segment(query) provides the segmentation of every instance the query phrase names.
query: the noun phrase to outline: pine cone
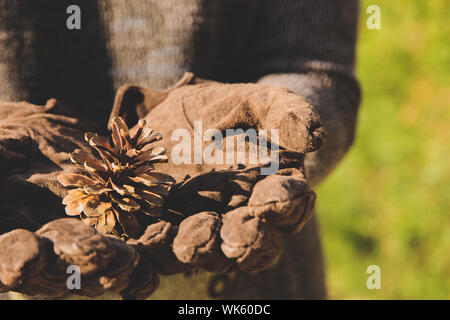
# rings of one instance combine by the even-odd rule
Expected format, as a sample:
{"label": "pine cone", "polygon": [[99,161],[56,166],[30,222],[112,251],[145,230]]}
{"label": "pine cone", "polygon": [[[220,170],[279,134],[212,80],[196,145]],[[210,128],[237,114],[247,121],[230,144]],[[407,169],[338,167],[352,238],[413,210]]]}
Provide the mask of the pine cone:
{"label": "pine cone", "polygon": [[66,213],[71,216],[80,216],[83,222],[96,228],[101,233],[110,234],[127,239],[138,237],[148,224],[161,220],[170,220],[174,218],[164,214],[163,205],[171,186],[176,181],[169,175],[154,171],[153,163],[167,162],[168,158],[165,154],[165,147],[152,147],[152,143],[161,139],[161,134],[153,132],[146,124],[146,120],[140,120],[136,126],[129,130],[122,118],[116,116],[112,122],[112,146],[108,139],[93,133],[85,133],[85,139],[97,152],[101,158],[94,157],[79,148],[70,154],[71,161],[84,169],[87,175],[72,173],[63,173],[58,176],[58,181],[66,187],[77,187],[68,192],[63,201]]}

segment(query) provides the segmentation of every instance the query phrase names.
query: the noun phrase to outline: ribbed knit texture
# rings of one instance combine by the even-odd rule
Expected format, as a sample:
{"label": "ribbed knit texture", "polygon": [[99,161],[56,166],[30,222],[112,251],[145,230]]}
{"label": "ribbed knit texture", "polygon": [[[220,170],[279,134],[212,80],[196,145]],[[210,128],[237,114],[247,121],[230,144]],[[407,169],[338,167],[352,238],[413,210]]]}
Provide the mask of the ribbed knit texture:
{"label": "ribbed knit texture", "polygon": [[[199,0],[70,0],[2,0],[0,4],[0,100],[23,100],[42,105],[48,98],[53,97],[76,109],[102,126],[106,124],[111,108],[115,90],[125,82],[158,88],[164,88],[174,84],[185,71],[192,71],[201,77],[226,82],[258,82],[285,86],[308,99],[317,108],[328,131],[328,140],[324,149],[307,156],[307,170],[313,185],[321,181],[345,154],[353,140],[359,97],[359,87],[353,75],[358,7],[356,0],[217,0],[213,1]],[[256,276],[244,276],[224,294],[217,297],[256,298],[325,298],[322,258],[316,223],[314,219],[301,233],[289,242],[279,267]],[[81,7],[81,30],[67,30],[66,25],[66,8],[73,3]],[[201,280],[205,283],[191,286],[200,290],[195,293],[187,286],[180,297],[208,297],[207,290],[211,280]],[[176,290],[161,288],[161,294],[167,291],[169,298],[182,289],[175,284]],[[188,282],[197,283],[193,275]],[[169,277],[163,284],[172,282]]]}

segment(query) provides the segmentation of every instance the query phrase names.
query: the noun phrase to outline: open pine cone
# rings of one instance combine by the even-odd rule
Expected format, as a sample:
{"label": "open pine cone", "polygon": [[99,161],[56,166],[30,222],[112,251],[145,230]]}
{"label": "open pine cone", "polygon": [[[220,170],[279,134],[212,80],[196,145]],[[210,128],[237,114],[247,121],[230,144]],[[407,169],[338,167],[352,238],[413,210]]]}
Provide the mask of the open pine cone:
{"label": "open pine cone", "polygon": [[146,120],[142,120],[130,131],[121,117],[115,117],[112,122],[112,146],[108,139],[93,133],[85,133],[85,140],[97,151],[101,159],[92,156],[88,153],[79,149],[70,154],[71,161],[83,169],[88,175],[73,173],[63,173],[58,176],[58,180],[64,187],[77,187],[68,192],[63,201],[66,213],[71,216],[80,216],[83,222],[96,228],[99,232],[125,238],[135,238],[141,234],[147,225],[161,219],[170,221],[170,217],[164,218],[163,205],[171,186],[176,181],[169,175],[154,171],[153,163],[167,162],[168,158],[165,154],[165,147],[152,147],[152,143],[161,139],[162,135],[145,126]]}

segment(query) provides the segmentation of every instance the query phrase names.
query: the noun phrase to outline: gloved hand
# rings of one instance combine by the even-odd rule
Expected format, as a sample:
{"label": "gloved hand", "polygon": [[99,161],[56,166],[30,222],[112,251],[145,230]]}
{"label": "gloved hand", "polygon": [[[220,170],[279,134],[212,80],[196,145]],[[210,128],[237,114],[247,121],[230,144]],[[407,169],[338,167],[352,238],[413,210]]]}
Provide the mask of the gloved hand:
{"label": "gloved hand", "polygon": [[[56,181],[56,175],[62,171],[75,173],[67,155],[77,147],[89,152],[82,138],[85,131],[91,131],[93,126],[80,121],[54,100],[50,100],[46,107],[6,103],[0,106],[5,120],[1,124],[1,160],[4,165],[2,174],[1,233],[18,227],[34,231],[41,227],[35,234],[25,230],[15,230],[0,236],[0,248],[10,248],[0,253],[0,290],[55,296],[72,293],[94,296],[106,291],[119,292],[125,297],[145,298],[154,290],[158,281],[157,272],[165,275],[182,272],[192,266],[218,272],[239,268],[243,270],[255,270],[263,268],[272,262],[281,251],[282,232],[297,232],[309,218],[315,197],[306,180],[303,165],[303,154],[319,147],[323,141],[324,131],[313,108],[299,97],[282,88],[252,85],[227,85],[209,82],[196,85],[185,85],[196,80],[189,73],[174,87],[163,92],[132,86],[123,87],[118,93],[112,115],[120,115],[126,118],[129,125],[146,114],[149,125],[166,136],[162,142],[170,152],[177,144],[169,138],[174,129],[186,129],[191,138],[193,131],[192,121],[200,120],[204,127],[222,130],[233,128],[279,129],[279,160],[269,176],[260,175],[262,164],[244,160],[244,166],[233,164],[181,164],[171,161],[168,166],[156,169],[173,175],[179,182],[173,189],[167,203],[168,211],[183,213],[185,219],[179,225],[164,221],[150,225],[139,239],[132,240],[127,244],[98,234],[92,229],[73,219],[56,220],[43,226],[46,222],[65,216],[60,200],[67,192]],[[88,281],[80,291],[69,291],[65,283],[67,276],[64,269],[71,264],[80,265],[82,276]],[[219,118],[213,106],[219,104],[223,111]],[[246,143],[245,149],[255,156],[255,151]],[[271,139],[271,145],[277,145],[275,139]],[[263,154],[269,148],[262,146]],[[223,143],[228,147],[227,136]]]}
{"label": "gloved hand", "polygon": [[[61,172],[78,172],[77,168],[69,159],[69,153],[78,148],[90,153],[91,151],[84,139],[84,132],[89,131],[96,131],[93,124],[74,113],[52,98],[45,106],[38,106],[27,103],[0,102],[0,185],[1,189],[0,202],[0,292],[15,291],[31,295],[58,296],[73,294],[96,296],[106,292],[120,292],[124,297],[145,298],[152,293],[159,282],[155,264],[145,251],[146,245],[128,244],[120,240],[104,236],[76,219],[67,218],[61,200],[68,192],[55,178]],[[71,273],[66,273],[70,265],[78,266],[81,276],[81,289],[71,290],[66,283]]]}
{"label": "gloved hand", "polygon": [[[314,108],[303,99],[285,88],[252,84],[224,84],[195,78],[193,74],[187,73],[172,89],[161,91],[135,86],[124,86],[118,92],[110,121],[116,116],[122,116],[130,127],[143,117],[154,130],[163,134],[164,139],[158,142],[169,151],[169,163],[158,169],[173,176],[179,183],[172,188],[167,204],[169,211],[175,211],[183,214],[185,218],[179,226],[173,241],[173,251],[181,262],[213,272],[223,272],[237,269],[246,270],[260,270],[271,264],[281,252],[283,233],[297,233],[311,216],[315,198],[306,178],[303,162],[305,153],[318,149],[324,142],[325,131]],[[257,139],[247,139],[243,146],[237,142],[245,134],[226,135],[226,129],[256,129]],[[278,157],[266,166],[258,155],[275,152]],[[225,160],[228,151],[235,157],[247,152],[248,156],[242,157],[241,163]],[[270,142],[267,146],[259,140],[266,129]],[[207,129],[210,135],[215,135],[215,142],[210,142]],[[165,232],[165,241],[171,243]]]}
{"label": "gloved hand", "polygon": [[0,185],[2,189],[0,205],[0,234],[15,228],[26,228],[34,231],[47,222],[64,216],[64,208],[59,198],[67,192],[56,180],[57,174],[63,171],[78,171],[69,158],[69,153],[78,148],[90,153],[89,148],[83,138],[84,132],[94,130],[94,125],[87,120],[80,117],[54,99],[50,99],[45,106],[34,105],[24,102],[0,102]]}

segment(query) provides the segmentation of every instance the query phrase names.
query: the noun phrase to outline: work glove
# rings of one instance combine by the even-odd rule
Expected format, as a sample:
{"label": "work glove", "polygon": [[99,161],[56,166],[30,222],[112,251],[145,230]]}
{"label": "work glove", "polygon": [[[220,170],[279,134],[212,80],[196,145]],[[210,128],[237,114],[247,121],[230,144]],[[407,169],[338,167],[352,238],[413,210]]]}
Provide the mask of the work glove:
{"label": "work glove", "polygon": [[[268,144],[260,144],[258,155],[276,152],[277,158],[270,157],[269,165],[246,160],[224,164],[182,163],[174,156],[167,165],[156,165],[157,170],[172,175],[177,181],[166,200],[167,215],[177,213],[178,220],[164,219],[148,225],[141,236],[124,242],[99,233],[75,219],[58,219],[64,216],[61,200],[68,192],[57,181],[56,177],[62,172],[79,172],[69,160],[69,153],[76,148],[90,152],[83,140],[83,132],[95,130],[93,125],[73,114],[54,100],[50,100],[45,107],[10,103],[1,103],[1,146],[2,176],[1,229],[0,248],[4,249],[0,254],[0,291],[13,290],[31,295],[60,296],[68,294],[95,296],[105,292],[117,292],[126,298],[146,298],[158,285],[158,274],[168,275],[183,272],[194,266],[213,272],[263,269],[272,263],[281,252],[283,233],[297,233],[311,216],[315,198],[306,178],[303,164],[304,154],[320,147],[324,140],[324,130],[313,108],[304,100],[283,88],[253,85],[228,85],[196,79],[192,74],[187,74],[174,87],[164,91],[158,91],[135,86],[124,86],[118,92],[112,114],[110,124],[121,115],[130,127],[143,117],[157,131],[162,132],[165,137],[160,143],[170,151],[178,150],[171,134],[180,130],[194,138],[195,121],[200,121],[204,128],[214,128],[220,132],[232,128],[276,129],[280,131],[267,136],[258,133],[258,142],[270,140]],[[67,268],[73,265],[79,268],[84,280],[80,290],[67,285]],[[232,147],[235,155],[245,150],[252,157],[256,151],[246,143],[244,148]],[[226,136],[223,143],[229,147]]]}
{"label": "work glove", "polygon": [[[146,298],[153,292],[158,283],[158,274],[154,263],[138,243],[128,244],[121,240],[99,234],[95,229],[84,224],[79,219],[67,218],[61,199],[67,194],[67,190],[56,180],[59,173],[66,172],[79,173],[78,167],[69,160],[69,153],[78,148],[91,155],[91,151],[84,139],[85,132],[98,130],[93,124],[51,98],[44,107],[22,102],[0,102],[0,244],[0,292],[15,291],[26,294],[53,297],[75,294],[93,297],[108,292],[118,293],[127,298]],[[76,276],[73,272],[79,272],[81,283],[77,285]]]}
{"label": "work glove", "polygon": [[[111,126],[117,116],[122,117],[129,126],[136,125],[137,119],[145,119],[148,125],[165,137],[157,143],[169,151],[169,162],[156,170],[167,172],[179,182],[172,187],[166,206],[168,212],[177,212],[183,217],[171,241],[165,232],[164,243],[169,243],[178,260],[191,266],[213,272],[223,272],[235,270],[253,271],[263,269],[272,264],[282,251],[283,234],[297,233],[311,217],[316,196],[309,186],[304,167],[304,154],[317,150],[324,143],[325,131],[314,108],[304,99],[282,87],[253,84],[226,84],[199,79],[187,72],[184,77],[172,88],[162,91],[131,85],[122,86],[118,92],[109,122]],[[253,129],[256,135],[238,142],[246,134],[235,131],[233,135],[227,135],[227,129]],[[154,236],[155,228],[150,226],[148,232]],[[235,158],[230,161],[225,161],[229,154]],[[272,156],[260,158],[261,154]],[[164,231],[175,226],[169,225]]]}

